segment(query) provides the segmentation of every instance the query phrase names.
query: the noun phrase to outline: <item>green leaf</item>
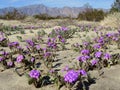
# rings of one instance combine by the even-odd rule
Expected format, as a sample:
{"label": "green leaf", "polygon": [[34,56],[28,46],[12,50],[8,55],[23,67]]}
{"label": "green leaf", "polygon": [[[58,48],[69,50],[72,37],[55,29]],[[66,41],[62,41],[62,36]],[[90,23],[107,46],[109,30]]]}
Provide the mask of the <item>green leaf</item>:
{"label": "green leaf", "polygon": [[24,75],[29,79],[30,78],[29,74],[25,73]]}
{"label": "green leaf", "polygon": [[28,81],[29,86],[30,85],[34,83],[35,81],[35,79],[34,78],[30,78]]}

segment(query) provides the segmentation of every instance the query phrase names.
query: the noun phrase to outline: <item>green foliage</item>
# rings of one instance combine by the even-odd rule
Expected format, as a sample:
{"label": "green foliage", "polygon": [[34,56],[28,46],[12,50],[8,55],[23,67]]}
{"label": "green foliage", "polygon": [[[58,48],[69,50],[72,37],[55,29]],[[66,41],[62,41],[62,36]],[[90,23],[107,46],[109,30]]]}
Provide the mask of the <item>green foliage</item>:
{"label": "green foliage", "polygon": [[110,8],[110,13],[117,12],[119,12],[120,10],[120,0],[115,0],[113,4],[111,10]]}
{"label": "green foliage", "polygon": [[47,14],[40,14],[32,16],[36,19],[47,20],[53,19],[55,18],[50,16]]}
{"label": "green foliage", "polygon": [[6,38],[2,41],[0,41],[0,46],[3,47],[7,47],[8,41]]}
{"label": "green foliage", "polygon": [[41,30],[37,32],[38,36],[45,36],[46,34],[47,33],[43,30]]}
{"label": "green foliage", "polygon": [[36,19],[45,20],[58,19],[71,19],[71,16],[65,16],[67,17],[63,16],[58,16],[54,17],[56,16],[51,16],[47,14],[39,14],[32,16]]}
{"label": "green foliage", "polygon": [[81,20],[94,21],[99,21],[104,19],[104,16],[106,16],[106,12],[105,14],[103,10],[92,9],[91,7],[91,9],[87,9],[87,10],[83,12],[78,15],[78,19]]}
{"label": "green foliage", "polygon": [[54,38],[58,36],[56,35],[59,35],[66,39],[67,39],[72,37],[76,31],[76,29],[71,29],[66,31],[62,30],[59,30],[58,33],[54,30],[52,30],[52,31],[49,35],[49,37]]}
{"label": "green foliage", "polygon": [[30,33],[34,33],[31,29],[30,32]]}
{"label": "green foliage", "polygon": [[17,26],[11,26],[1,25],[0,27],[0,31],[4,32],[5,33],[7,34],[5,35],[11,35],[19,33],[22,29],[21,27]]}
{"label": "green foliage", "polygon": [[116,8],[112,7],[110,10],[110,13],[117,12],[118,12],[120,11]]}
{"label": "green foliage", "polygon": [[16,36],[17,39],[22,42],[23,41],[21,36]]}
{"label": "green foliage", "polygon": [[25,34],[25,31],[23,30],[20,31],[21,34]]}

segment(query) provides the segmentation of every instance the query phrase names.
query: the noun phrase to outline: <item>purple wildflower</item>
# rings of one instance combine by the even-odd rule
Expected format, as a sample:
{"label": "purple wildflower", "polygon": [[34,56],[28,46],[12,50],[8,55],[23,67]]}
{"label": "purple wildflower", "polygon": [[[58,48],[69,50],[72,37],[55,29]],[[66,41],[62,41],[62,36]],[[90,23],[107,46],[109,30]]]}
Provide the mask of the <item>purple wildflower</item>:
{"label": "purple wildflower", "polygon": [[13,62],[7,62],[7,66],[12,67],[13,66]]}
{"label": "purple wildflower", "polygon": [[61,40],[62,43],[65,43],[65,39],[63,37]]}
{"label": "purple wildflower", "polygon": [[112,38],[114,41],[118,41],[118,37],[114,37]]}
{"label": "purple wildflower", "polygon": [[22,47],[21,46],[17,46],[18,51],[19,50],[22,50]]}
{"label": "purple wildflower", "polygon": [[5,51],[1,51],[0,54],[4,56],[7,56],[9,53]]}
{"label": "purple wildflower", "polygon": [[109,60],[111,56],[109,53],[105,53],[104,55],[104,59]]}
{"label": "purple wildflower", "polygon": [[88,46],[90,44],[87,42],[83,42],[83,45]]}
{"label": "purple wildflower", "polygon": [[18,63],[23,61],[24,57],[23,55],[19,55],[16,60]]}
{"label": "purple wildflower", "polygon": [[54,42],[55,42],[56,38],[51,38],[51,41]]}
{"label": "purple wildflower", "polygon": [[69,29],[66,27],[61,27],[61,30],[66,31]]}
{"label": "purple wildflower", "polygon": [[62,39],[62,36],[60,35],[56,36],[60,39]]}
{"label": "purple wildflower", "polygon": [[4,41],[6,38],[2,37],[0,37],[0,42]]}
{"label": "purple wildflower", "polygon": [[101,44],[96,44],[92,47],[94,47],[94,49],[100,49],[101,48]]}
{"label": "purple wildflower", "polygon": [[41,50],[46,51],[47,51],[47,48],[44,48]]}
{"label": "purple wildflower", "polygon": [[89,56],[85,55],[87,56],[80,56],[76,59],[83,62],[87,62],[85,61],[87,60],[91,57]]}
{"label": "purple wildflower", "polygon": [[92,66],[97,64],[98,62],[98,60],[92,60],[91,62]]}
{"label": "purple wildflower", "polygon": [[53,48],[55,49],[57,46],[57,44],[53,42],[48,42],[47,46],[48,44],[48,47]]}
{"label": "purple wildflower", "polygon": [[89,50],[85,49],[84,48],[81,52],[81,54],[86,55],[88,55],[89,54]]}
{"label": "purple wildflower", "polygon": [[36,45],[36,49],[39,50],[40,50],[40,45]]}
{"label": "purple wildflower", "polygon": [[98,33],[97,29],[95,28],[94,27],[94,32]]}
{"label": "purple wildflower", "polygon": [[87,73],[85,70],[78,70],[77,72],[82,75],[84,76],[88,74]]}
{"label": "purple wildflower", "polygon": [[112,33],[109,33],[105,35],[110,38],[111,37],[115,34]]}
{"label": "purple wildflower", "polygon": [[33,78],[38,79],[40,76],[40,71],[36,70],[31,70],[29,74],[30,77]]}
{"label": "purple wildflower", "polygon": [[0,61],[3,61],[5,59],[2,57],[0,57]]}
{"label": "purple wildflower", "polygon": [[30,46],[34,46],[35,45],[33,41],[31,40],[26,40],[26,41]]}
{"label": "purple wildflower", "polygon": [[64,77],[64,81],[71,83],[75,82],[78,78],[79,76],[80,75],[76,72],[77,71],[71,70],[67,72]]}
{"label": "purple wildflower", "polygon": [[45,58],[50,56],[52,54],[49,52],[45,52],[44,57]]}
{"label": "purple wildflower", "polygon": [[95,57],[98,58],[100,58],[102,54],[103,53],[99,51],[95,53]]}
{"label": "purple wildflower", "polygon": [[52,69],[48,72],[53,73],[56,71]]}
{"label": "purple wildflower", "polygon": [[35,60],[35,58],[33,56],[31,59],[31,62],[34,62]]}
{"label": "purple wildflower", "polygon": [[7,45],[10,47],[15,47],[19,46],[19,43],[17,42],[11,42]]}
{"label": "purple wildflower", "polygon": [[65,66],[62,71],[68,71],[69,69],[69,67],[67,66]]}
{"label": "purple wildflower", "polygon": [[105,38],[101,37],[96,41],[99,43],[104,43],[104,39]]}

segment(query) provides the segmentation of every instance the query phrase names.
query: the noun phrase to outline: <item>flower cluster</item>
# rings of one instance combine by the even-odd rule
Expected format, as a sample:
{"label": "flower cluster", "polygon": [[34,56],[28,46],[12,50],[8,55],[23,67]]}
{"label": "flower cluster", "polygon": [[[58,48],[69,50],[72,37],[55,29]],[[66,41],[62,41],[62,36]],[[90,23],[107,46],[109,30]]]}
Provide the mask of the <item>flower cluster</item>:
{"label": "flower cluster", "polygon": [[17,56],[16,60],[18,63],[23,61],[24,60],[24,56],[22,55],[18,55],[20,56]]}
{"label": "flower cluster", "polygon": [[78,71],[72,70],[67,71],[67,72],[64,76],[64,81],[69,83],[73,83],[77,81],[80,75],[84,75],[83,76],[87,75],[87,72],[85,70],[81,69],[82,70],[76,70]]}
{"label": "flower cluster", "polygon": [[95,53],[95,57],[98,58],[100,58],[102,56],[102,52],[100,51],[99,51]]}
{"label": "flower cluster", "polygon": [[83,69],[76,71],[81,75],[86,76],[87,74],[88,73],[84,70]]}
{"label": "flower cluster", "polygon": [[104,55],[104,59],[109,60],[111,57],[112,56],[108,53],[105,53]]}
{"label": "flower cluster", "polygon": [[3,61],[5,59],[2,57],[0,57],[0,61]]}
{"label": "flower cluster", "polygon": [[36,70],[31,70],[29,74],[30,77],[36,79],[37,79],[41,76],[40,71]]}
{"label": "flower cluster", "polygon": [[71,70],[67,72],[64,77],[64,81],[71,83],[75,82],[78,78],[79,76],[78,72],[74,71],[75,70]]}
{"label": "flower cluster", "polygon": [[90,56],[86,55],[84,56],[80,56],[76,59],[83,62],[86,62],[89,58],[90,60]]}
{"label": "flower cluster", "polygon": [[92,60],[91,62],[92,66],[96,65],[98,62],[98,60]]}
{"label": "flower cluster", "polygon": [[57,47],[56,39],[54,38],[48,38],[47,45],[50,49],[51,48],[56,49]]}
{"label": "flower cluster", "polygon": [[15,47],[19,46],[19,43],[17,42],[11,42],[7,45],[10,47]]}
{"label": "flower cluster", "polygon": [[86,55],[88,55],[90,53],[89,50],[83,49],[85,50],[81,50],[81,54]]}
{"label": "flower cluster", "polygon": [[32,40],[26,40],[26,41],[28,44],[29,45],[33,47],[35,44]]}

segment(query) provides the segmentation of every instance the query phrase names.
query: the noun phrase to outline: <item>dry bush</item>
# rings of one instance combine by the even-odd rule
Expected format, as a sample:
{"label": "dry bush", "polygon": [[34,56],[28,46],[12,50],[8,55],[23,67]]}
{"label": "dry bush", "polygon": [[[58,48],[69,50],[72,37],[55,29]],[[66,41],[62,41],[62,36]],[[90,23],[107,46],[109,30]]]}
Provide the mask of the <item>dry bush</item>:
{"label": "dry bush", "polygon": [[102,10],[95,9],[89,8],[84,11],[80,13],[79,12],[78,19],[78,20],[82,20],[93,21],[100,21],[104,19],[104,16],[106,16],[106,13]]}
{"label": "dry bush", "polygon": [[119,12],[115,12],[115,13],[108,14],[103,21],[100,22],[100,25],[110,27],[119,27],[120,25],[120,13]]}
{"label": "dry bush", "polygon": [[27,22],[31,23],[35,23],[39,20],[37,19],[35,19],[35,18],[31,16],[27,16],[22,22],[26,23]]}

